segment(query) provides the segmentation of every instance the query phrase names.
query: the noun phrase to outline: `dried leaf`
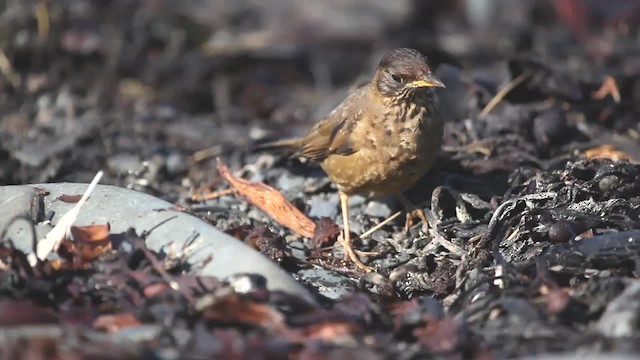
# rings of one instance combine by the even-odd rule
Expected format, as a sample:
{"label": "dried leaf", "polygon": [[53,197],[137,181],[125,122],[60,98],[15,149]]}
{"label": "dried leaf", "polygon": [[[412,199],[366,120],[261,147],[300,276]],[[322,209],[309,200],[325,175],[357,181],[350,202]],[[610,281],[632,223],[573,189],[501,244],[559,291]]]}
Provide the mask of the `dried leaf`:
{"label": "dried leaf", "polygon": [[258,251],[276,263],[280,263],[283,259],[285,257],[290,255],[290,251],[284,239],[271,232],[266,226],[262,225],[253,229],[245,236],[244,241],[245,243]]}
{"label": "dried leaf", "polygon": [[553,289],[545,296],[546,304],[546,310],[548,314],[554,315],[558,314],[564,310],[568,305],[571,299],[570,294],[566,290],[562,289]]}
{"label": "dried leaf", "polygon": [[220,158],[217,158],[217,168],[220,173],[238,193],[244,197],[251,203],[273,218],[279,223],[288,228],[298,235],[309,238],[313,237],[316,225],[313,221],[301,212],[292,204],[279,192],[273,188],[263,183],[257,182],[252,182],[239,178],[234,177]]}
{"label": "dried leaf", "polygon": [[105,224],[94,225],[80,226],[70,226],[71,239],[75,242],[81,243],[85,243],[96,246],[99,245],[107,245],[110,241],[110,224]]}
{"label": "dried leaf", "polygon": [[88,265],[107,251],[112,249],[110,234],[109,232],[110,228],[110,224],[102,224],[100,225],[78,226],[72,226],[69,228],[71,235],[69,239],[64,239],[61,243],[58,254],[64,261],[58,261],[54,260],[51,265],[54,269],[69,268],[80,268]]}
{"label": "dried leaf", "polygon": [[332,342],[339,341],[345,338],[353,336],[361,330],[360,326],[354,323],[338,321],[323,322],[325,323],[314,324],[306,328],[304,332],[307,339],[319,339],[328,342]]}
{"label": "dried leaf", "polygon": [[456,321],[450,318],[441,318],[443,319],[429,321],[424,327],[416,328],[413,333],[421,344],[431,351],[438,353],[449,353],[455,351],[458,346],[462,341],[460,338],[460,328],[456,322]]}
{"label": "dried leaf", "polygon": [[72,195],[62,194],[56,199],[58,200],[65,203],[75,203],[79,202],[82,197],[82,195]]}
{"label": "dried leaf", "polygon": [[50,310],[31,303],[27,301],[11,300],[7,300],[0,302],[0,326],[4,327],[9,326],[13,326],[35,324],[49,324],[58,322],[57,316]]}
{"label": "dried leaf", "polygon": [[171,289],[170,286],[165,283],[161,282],[156,282],[158,283],[149,284],[142,289],[144,296],[148,299],[150,299],[170,289]]}
{"label": "dried leaf", "polygon": [[97,258],[105,252],[111,250],[110,225],[108,224],[103,224],[99,225],[93,225],[76,227],[72,225],[70,229],[72,241],[63,241],[68,250],[80,256],[83,262],[88,262]]}
{"label": "dried leaf", "polygon": [[617,103],[620,103],[621,97],[616,81],[612,76],[606,76],[600,88],[592,93],[592,99],[597,100],[603,100],[607,95],[611,95],[612,99]]}
{"label": "dried leaf", "polygon": [[285,324],[284,315],[272,308],[266,304],[260,303],[242,298],[235,294],[220,298],[208,298],[202,309],[203,317],[207,319],[225,323],[253,325],[271,329],[280,333],[289,333]]}
{"label": "dried leaf", "polygon": [[341,232],[339,227],[335,223],[333,220],[327,217],[323,217],[318,220],[316,224],[316,228],[311,242],[313,248],[319,247],[319,246],[330,243],[335,241]]}
{"label": "dried leaf", "polygon": [[31,266],[33,266],[37,263],[38,259],[43,260],[53,251],[57,250],[63,240],[69,237],[69,229],[75,221],[82,207],[97,184],[103,175],[103,171],[99,171],[94,178],[81,198],[75,206],[62,216],[54,228],[48,232],[44,239],[40,240],[37,245],[36,254],[29,254],[28,259]]}
{"label": "dried leaf", "polygon": [[589,159],[609,159],[613,161],[618,161],[625,160],[632,161],[633,157],[629,154],[623,151],[617,150],[613,145],[605,144],[600,146],[589,149],[584,152],[584,155]]}
{"label": "dried leaf", "polygon": [[96,318],[93,323],[93,327],[99,330],[105,330],[110,333],[113,333],[122,329],[133,326],[137,326],[141,324],[139,320],[131,313],[121,313],[115,314],[102,315]]}

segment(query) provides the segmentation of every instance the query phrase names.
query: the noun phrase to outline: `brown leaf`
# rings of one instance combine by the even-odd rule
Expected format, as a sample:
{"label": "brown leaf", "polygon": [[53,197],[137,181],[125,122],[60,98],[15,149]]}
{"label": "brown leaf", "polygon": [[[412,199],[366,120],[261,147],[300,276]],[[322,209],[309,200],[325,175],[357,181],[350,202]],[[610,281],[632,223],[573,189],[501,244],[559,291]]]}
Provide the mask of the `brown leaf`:
{"label": "brown leaf", "polygon": [[144,296],[148,299],[150,299],[166,291],[171,289],[167,284],[160,282],[156,282],[158,283],[149,284],[145,286],[144,285],[143,292]]}
{"label": "brown leaf", "polygon": [[613,145],[605,144],[600,146],[589,149],[584,152],[584,155],[589,159],[609,159],[613,161],[618,161],[625,160],[632,161],[633,159],[631,155],[623,151],[617,150]]}
{"label": "brown leaf", "polygon": [[77,203],[82,197],[82,195],[72,195],[62,194],[56,199],[65,203]]}
{"label": "brown leaf", "polygon": [[273,188],[263,183],[257,182],[252,182],[239,178],[234,177],[228,168],[220,158],[217,158],[217,168],[220,173],[238,193],[244,197],[251,203],[273,218],[279,223],[288,228],[298,235],[309,238],[313,237],[315,230],[316,224],[293,205],[279,192]]}
{"label": "brown leaf", "polygon": [[616,103],[620,103],[621,97],[616,81],[612,76],[606,76],[604,79],[602,84],[600,88],[592,93],[592,99],[597,100],[603,100],[606,96],[610,95],[615,102]]}
{"label": "brown leaf", "polygon": [[58,318],[52,311],[26,301],[10,300],[6,300],[1,302],[0,303],[0,326],[11,326],[35,324],[49,324],[58,322]]}
{"label": "brown leaf", "polygon": [[548,314],[555,315],[561,313],[568,305],[571,299],[570,294],[566,290],[562,289],[553,289],[545,296],[546,304],[546,310]]}
{"label": "brown leaf", "polygon": [[431,351],[438,353],[447,353],[455,351],[458,346],[461,342],[460,335],[460,328],[454,319],[444,317],[443,319],[429,321],[425,326],[414,329],[413,333],[421,344]]}
{"label": "brown leaf", "polygon": [[[254,228],[252,225],[248,224],[243,224],[241,225],[229,227],[224,230],[225,233],[228,234],[241,241],[245,241],[246,238],[251,232]],[[247,243],[247,245],[252,246],[250,247],[256,248],[254,244]]]}
{"label": "brown leaf", "polygon": [[140,325],[140,321],[131,313],[120,313],[118,314],[111,314],[98,316],[93,323],[93,327],[99,330],[105,330],[110,333],[113,333],[124,328]]}
{"label": "brown leaf", "polygon": [[285,257],[290,255],[290,251],[284,239],[271,232],[266,226],[262,225],[255,228],[244,237],[244,242],[258,251],[276,263],[280,263],[283,259]]}
{"label": "brown leaf", "polygon": [[322,323],[314,324],[306,328],[304,332],[307,339],[319,339],[326,342],[330,342],[343,339],[354,335],[361,330],[360,326],[354,323],[338,321],[330,321]]}
{"label": "brown leaf", "polygon": [[311,243],[312,247],[315,248],[322,245],[331,243],[336,241],[337,238],[340,233],[340,229],[333,220],[327,217],[322,217],[317,221],[315,231]]}
{"label": "brown leaf", "polygon": [[89,244],[95,246],[102,245],[106,245],[110,243],[110,224],[105,224],[82,226],[71,226],[70,231],[71,229],[72,238],[74,242]]}
{"label": "brown leaf", "polygon": [[224,323],[252,325],[271,329],[281,333],[289,333],[285,324],[284,315],[269,306],[265,304],[242,298],[237,295],[233,294],[231,295],[214,299],[211,303],[207,304],[202,311],[204,318]]}
{"label": "brown leaf", "polygon": [[418,301],[415,298],[408,301],[397,302],[390,304],[389,308],[389,312],[393,315],[393,325],[394,331],[398,331],[402,327],[406,317],[420,308]]}
{"label": "brown leaf", "polygon": [[65,249],[60,254],[69,260],[74,260],[73,266],[84,266],[97,258],[105,252],[111,250],[110,225],[106,224],[83,226],[71,226],[70,230],[72,241],[64,239],[60,247]]}

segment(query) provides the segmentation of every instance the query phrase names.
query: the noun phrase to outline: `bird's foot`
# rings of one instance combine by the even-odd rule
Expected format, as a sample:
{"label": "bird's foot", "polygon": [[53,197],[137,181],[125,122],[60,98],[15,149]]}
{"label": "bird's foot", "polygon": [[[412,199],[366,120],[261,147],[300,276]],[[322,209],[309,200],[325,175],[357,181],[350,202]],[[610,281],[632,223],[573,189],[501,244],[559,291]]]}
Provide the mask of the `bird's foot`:
{"label": "bird's foot", "polygon": [[418,208],[411,210],[407,210],[406,216],[405,229],[404,227],[405,232],[407,232],[412,228],[414,224],[413,219],[415,218],[419,218],[422,223],[426,226],[428,227],[429,226],[429,222],[425,214],[423,209]]}
{"label": "bird's foot", "polygon": [[349,235],[344,236],[339,236],[338,239],[345,251],[345,260],[350,260],[359,268],[365,272],[370,272],[375,271],[375,269],[363,263],[358,256],[357,251],[353,247],[353,243],[352,243]]}

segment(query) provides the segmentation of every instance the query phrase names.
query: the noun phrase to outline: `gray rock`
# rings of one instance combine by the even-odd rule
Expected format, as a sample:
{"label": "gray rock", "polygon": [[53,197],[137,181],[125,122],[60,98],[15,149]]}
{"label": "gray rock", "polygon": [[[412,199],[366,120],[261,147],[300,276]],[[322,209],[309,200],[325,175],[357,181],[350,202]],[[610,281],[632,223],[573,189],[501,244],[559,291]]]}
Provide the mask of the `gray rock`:
{"label": "gray rock", "polygon": [[[20,250],[26,253],[30,252],[32,248],[33,236],[28,221],[22,220],[12,221],[19,216],[23,216],[29,219],[35,219],[38,213],[41,213],[41,205],[38,200],[36,188],[27,186],[14,186],[10,187],[0,187],[0,233],[9,227],[6,238],[11,239],[16,247]],[[36,235],[37,240],[43,238],[48,231],[53,227],[47,223],[35,225]]]}
{"label": "gray rock", "polygon": [[94,112],[88,112],[73,122],[73,126],[70,126],[60,119],[52,119],[51,122],[65,124],[64,129],[56,131],[55,135],[49,136],[41,135],[33,137],[20,137],[12,139],[7,147],[15,158],[25,165],[36,167],[42,165],[49,159],[54,159],[73,147],[80,140],[89,137],[94,129],[98,126],[99,119]]}
{"label": "gray rock", "polygon": [[376,201],[370,201],[366,206],[364,212],[367,215],[372,217],[385,218],[389,217],[391,214],[391,210],[387,204],[382,202]]}
{"label": "gray rock", "polygon": [[618,338],[629,337],[637,333],[640,308],[640,303],[638,300],[640,297],[640,281],[636,280],[628,285],[622,293],[608,304],[597,324],[597,328],[600,333],[607,337]]}
{"label": "gray rock", "polygon": [[[222,279],[238,273],[257,273],[267,278],[267,288],[296,294],[313,303],[313,297],[288,274],[261,254],[234,238],[220,231],[198,218],[185,213],[172,210],[173,204],[146,194],[113,186],[98,185],[80,212],[75,224],[84,225],[110,223],[112,233],[121,233],[132,227],[139,233],[150,232],[146,240],[147,246],[154,251],[158,251],[171,244],[175,244],[175,249],[182,249],[187,241],[195,240],[196,244],[186,259],[196,270],[207,257],[213,258],[210,262],[198,270],[202,275],[214,276]],[[61,183],[0,187],[0,210],[9,213],[33,214],[40,202],[34,188],[42,188],[50,193],[42,199],[44,213],[51,211],[56,212],[51,223],[56,224],[62,215],[75,205],[57,200],[60,195],[80,195],[87,189],[87,184]],[[31,249],[30,236],[25,236],[25,227],[11,226],[8,236],[15,240],[21,249]]]}
{"label": "gray rock", "polygon": [[309,269],[305,269],[298,272],[301,281],[307,283],[318,291],[322,295],[333,300],[340,300],[345,296],[356,291],[356,284],[348,278],[335,272],[331,272],[321,268],[313,268]]}
{"label": "gray rock", "polygon": [[132,170],[137,171],[142,170],[142,165],[141,160],[138,155],[121,153],[116,155],[110,156],[107,162],[107,166],[110,171],[114,173],[121,174],[125,174]]}
{"label": "gray rock", "polygon": [[275,186],[279,191],[284,192],[294,192],[301,191],[305,181],[305,178],[301,176],[296,176],[289,173],[283,173],[278,179]]}
{"label": "gray rock", "polygon": [[328,217],[332,219],[338,215],[339,204],[339,200],[337,195],[316,195],[311,198],[310,203],[309,216],[317,218],[324,217]]}
{"label": "gray rock", "polygon": [[367,200],[368,199],[364,196],[360,195],[354,195],[349,197],[349,208],[354,208],[364,204]]}
{"label": "gray rock", "polygon": [[166,168],[168,173],[173,175],[181,173],[187,171],[187,161],[182,154],[176,152],[172,152],[167,156],[166,161]]}

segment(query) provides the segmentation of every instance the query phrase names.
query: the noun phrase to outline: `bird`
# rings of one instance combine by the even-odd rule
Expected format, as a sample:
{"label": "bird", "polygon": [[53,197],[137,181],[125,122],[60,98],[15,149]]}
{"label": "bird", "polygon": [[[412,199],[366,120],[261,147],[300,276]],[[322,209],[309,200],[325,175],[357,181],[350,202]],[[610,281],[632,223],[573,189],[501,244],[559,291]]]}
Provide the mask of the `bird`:
{"label": "bird", "polygon": [[405,228],[410,229],[415,216],[428,225],[424,211],[418,208],[402,194],[426,174],[436,160],[442,143],[445,118],[435,89],[446,87],[433,73],[426,56],[414,49],[398,48],[384,54],[369,82],[351,92],[336,108],[310,128],[306,135],[298,138],[279,140],[259,145],[255,149],[265,151],[288,151],[292,157],[300,157],[318,163],[333,183],[337,186],[343,222],[343,234],[338,239],[345,250],[345,256],[366,273],[375,269],[364,264],[353,247],[349,223],[349,196],[357,194],[373,197],[396,195],[407,210]]}

